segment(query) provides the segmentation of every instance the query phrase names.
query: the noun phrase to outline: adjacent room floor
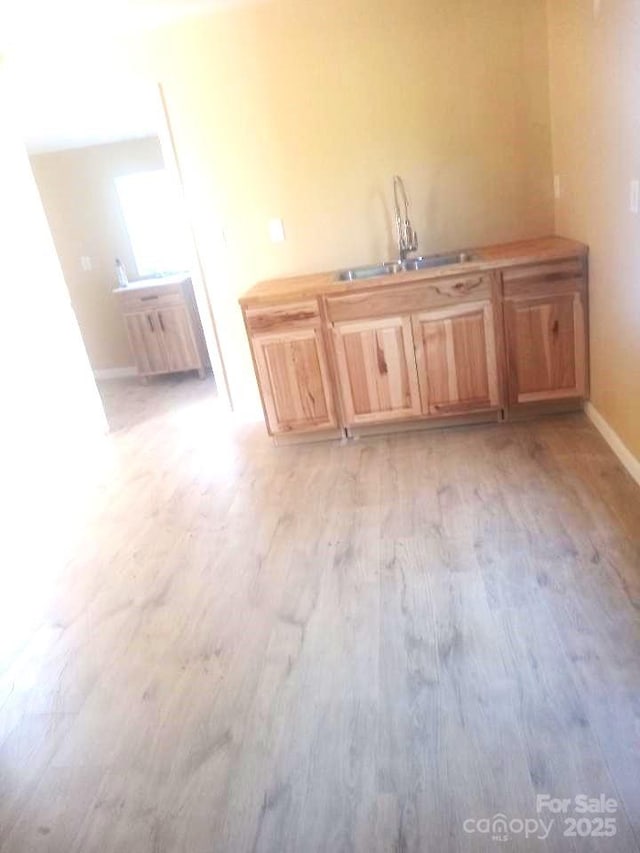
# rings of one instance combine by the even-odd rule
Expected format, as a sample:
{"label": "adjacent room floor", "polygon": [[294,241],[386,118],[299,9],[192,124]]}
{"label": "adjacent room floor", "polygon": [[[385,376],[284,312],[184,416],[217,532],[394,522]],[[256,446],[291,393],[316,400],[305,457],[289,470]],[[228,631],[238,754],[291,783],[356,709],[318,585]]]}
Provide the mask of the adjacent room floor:
{"label": "adjacent room floor", "polygon": [[[133,382],[111,383],[105,397],[114,430],[94,472],[79,481],[72,505],[51,505],[66,535],[49,549],[50,526],[34,516],[32,533],[43,551],[35,603],[18,618],[0,669],[0,849],[2,853],[95,851],[208,853],[252,851],[424,851],[547,850],[627,852],[640,849],[640,492],[584,416],[572,415],[504,426],[492,425],[274,450],[260,425],[236,423],[218,405],[211,381],[173,380],[143,387]],[[566,836],[565,814],[536,813],[537,794],[561,798],[603,794],[616,801],[615,838]],[[494,840],[481,821],[500,813],[512,819],[556,818],[546,840],[525,837],[514,822],[507,841]]]}

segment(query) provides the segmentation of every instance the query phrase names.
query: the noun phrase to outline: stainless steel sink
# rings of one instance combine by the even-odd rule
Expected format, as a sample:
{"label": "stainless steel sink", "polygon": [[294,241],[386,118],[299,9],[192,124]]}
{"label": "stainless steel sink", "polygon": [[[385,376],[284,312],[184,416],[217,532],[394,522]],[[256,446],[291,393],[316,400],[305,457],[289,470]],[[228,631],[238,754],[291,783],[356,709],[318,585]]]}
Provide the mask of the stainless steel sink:
{"label": "stainless steel sink", "polygon": [[388,264],[380,264],[378,265],[364,266],[348,269],[340,272],[337,278],[341,281],[354,281],[388,275],[396,271],[389,268]]}
{"label": "stainless steel sink", "polygon": [[472,254],[465,252],[459,252],[443,255],[437,255],[425,257],[409,258],[402,262],[403,269],[407,271],[415,271],[430,268],[470,262],[475,259]]}
{"label": "stainless steel sink", "polygon": [[448,265],[468,263],[476,259],[471,253],[463,252],[457,252],[448,254],[428,256],[423,256],[373,265],[356,267],[344,270],[339,273],[337,280],[341,282],[348,281],[357,281],[411,271],[415,271]]}

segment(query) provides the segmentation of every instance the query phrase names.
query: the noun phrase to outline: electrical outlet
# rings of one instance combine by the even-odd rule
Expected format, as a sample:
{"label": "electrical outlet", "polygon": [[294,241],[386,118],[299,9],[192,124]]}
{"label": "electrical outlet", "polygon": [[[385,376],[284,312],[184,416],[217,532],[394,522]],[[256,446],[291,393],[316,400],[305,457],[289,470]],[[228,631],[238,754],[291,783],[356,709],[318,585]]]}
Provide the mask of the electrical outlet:
{"label": "electrical outlet", "polygon": [[269,236],[272,243],[280,243],[285,241],[285,234],[283,220],[279,218],[274,218],[269,221]]}
{"label": "electrical outlet", "polygon": [[560,175],[556,174],[554,177],[554,197],[558,200],[561,196],[561,182]]}
{"label": "electrical outlet", "polygon": [[638,214],[640,207],[640,181],[637,179],[632,179],[630,183],[629,210],[633,214]]}

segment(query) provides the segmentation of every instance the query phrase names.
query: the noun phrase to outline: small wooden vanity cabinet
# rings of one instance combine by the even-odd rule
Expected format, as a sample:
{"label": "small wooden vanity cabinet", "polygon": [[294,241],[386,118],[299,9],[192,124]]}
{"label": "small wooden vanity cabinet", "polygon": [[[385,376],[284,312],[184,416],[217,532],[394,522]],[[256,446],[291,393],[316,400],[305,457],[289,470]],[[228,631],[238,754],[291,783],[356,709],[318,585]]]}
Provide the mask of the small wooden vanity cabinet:
{"label": "small wooden vanity cabinet", "polygon": [[153,375],[196,370],[200,377],[204,377],[208,361],[202,329],[196,308],[190,278],[162,283],[151,280],[114,291],[122,312],[132,353],[138,373],[144,380]]}
{"label": "small wooden vanity cabinet", "polygon": [[274,435],[346,430],[349,434],[380,425],[483,418],[498,420],[513,413],[561,405],[578,407],[587,394],[587,281],[586,248],[570,241],[554,238],[518,244],[476,252],[477,262],[344,285],[330,275],[263,283],[241,300],[269,432]]}

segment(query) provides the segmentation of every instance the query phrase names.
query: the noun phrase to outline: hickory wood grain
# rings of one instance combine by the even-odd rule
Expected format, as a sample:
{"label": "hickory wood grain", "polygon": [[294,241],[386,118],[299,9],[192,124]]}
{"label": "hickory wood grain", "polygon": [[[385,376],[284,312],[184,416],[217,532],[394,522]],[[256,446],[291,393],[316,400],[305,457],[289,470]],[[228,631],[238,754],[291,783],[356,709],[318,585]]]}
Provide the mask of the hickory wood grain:
{"label": "hickory wood grain", "polygon": [[[468,416],[471,422],[482,411],[512,418],[538,407],[577,406],[588,396],[587,248],[575,242],[554,238],[477,250],[472,262],[353,282],[342,283],[337,273],[269,282],[257,286],[240,300],[269,433],[334,438],[338,429],[377,428],[386,423],[390,429],[412,421]],[[293,361],[295,350],[284,338],[300,329],[315,330],[315,368],[297,375]],[[274,363],[282,366],[271,371],[261,334],[267,330],[283,339],[271,347]],[[318,394],[328,410],[333,399],[335,418],[317,412]],[[299,406],[300,399],[312,401],[312,406]],[[281,304],[268,301],[279,296]]]}
{"label": "hickory wood grain", "polygon": [[557,261],[561,263],[574,257],[586,257],[587,247],[579,242],[560,237],[548,237],[472,249],[474,260],[466,263],[397,274],[358,281],[339,282],[335,271],[273,279],[259,282],[242,295],[239,301],[243,307],[267,306],[291,300],[305,299],[375,290],[381,294],[400,285],[446,276],[466,278],[471,275],[478,277],[477,273],[491,272],[497,268],[505,270],[515,266]]}

